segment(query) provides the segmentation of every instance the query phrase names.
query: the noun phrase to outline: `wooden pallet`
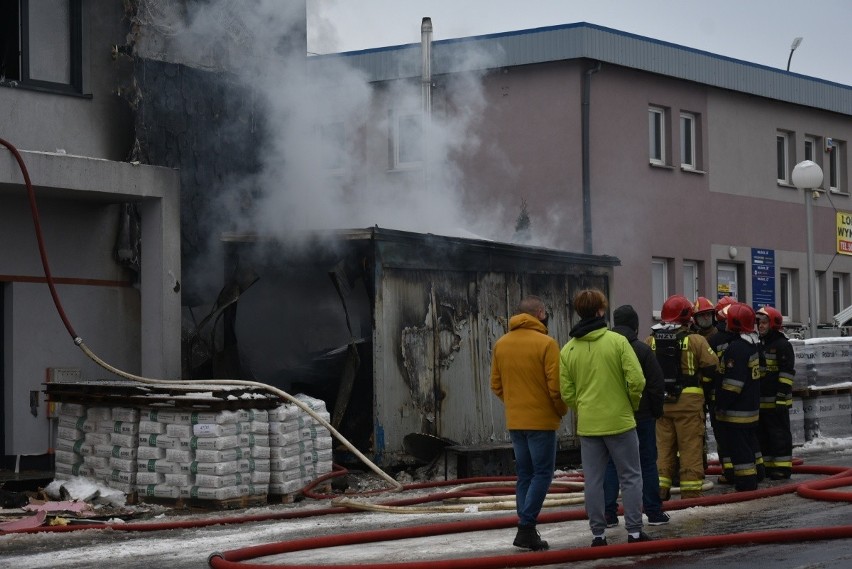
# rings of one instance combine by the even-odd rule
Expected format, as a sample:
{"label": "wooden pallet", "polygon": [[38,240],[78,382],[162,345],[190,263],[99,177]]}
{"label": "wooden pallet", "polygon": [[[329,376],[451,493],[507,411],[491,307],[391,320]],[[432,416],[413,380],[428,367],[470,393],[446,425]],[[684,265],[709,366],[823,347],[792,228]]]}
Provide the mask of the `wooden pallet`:
{"label": "wooden pallet", "polygon": [[812,386],[806,389],[793,389],[793,396],[802,397],[816,397],[826,395],[843,395],[852,393],[852,387],[814,387]]}
{"label": "wooden pallet", "polygon": [[129,494],[127,503],[132,505],[142,503],[155,504],[175,509],[186,510],[222,510],[243,509],[264,506],[268,504],[268,495],[263,495],[243,496],[235,498],[223,500],[205,500],[190,498],[163,498],[147,496],[140,497],[134,492],[132,499]]}

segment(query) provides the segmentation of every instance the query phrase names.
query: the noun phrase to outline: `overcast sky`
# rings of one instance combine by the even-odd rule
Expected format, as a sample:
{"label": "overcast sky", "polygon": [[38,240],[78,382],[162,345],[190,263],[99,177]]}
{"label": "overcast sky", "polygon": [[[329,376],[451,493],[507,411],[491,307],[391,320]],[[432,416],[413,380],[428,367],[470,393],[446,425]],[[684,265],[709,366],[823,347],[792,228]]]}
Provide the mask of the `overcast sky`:
{"label": "overcast sky", "polygon": [[420,42],[420,22],[425,15],[432,18],[434,40],[463,37],[579,22],[586,22],[768,66],[785,69],[794,37],[802,37],[803,41],[793,55],[790,71],[852,86],[852,0],[589,0],[308,0],[308,51],[318,53],[357,50]]}

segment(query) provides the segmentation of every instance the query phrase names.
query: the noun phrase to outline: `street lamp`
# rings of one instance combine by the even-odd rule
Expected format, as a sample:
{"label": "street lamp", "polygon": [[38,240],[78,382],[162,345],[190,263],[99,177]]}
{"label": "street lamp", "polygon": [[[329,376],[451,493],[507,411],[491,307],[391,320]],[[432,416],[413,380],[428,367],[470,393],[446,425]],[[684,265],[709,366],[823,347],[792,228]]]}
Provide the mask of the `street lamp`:
{"label": "street lamp", "polygon": [[793,41],[791,45],[790,52],[788,59],[787,66],[786,70],[789,71],[790,67],[790,63],[794,52],[801,43],[803,39],[802,37],[796,37]]}
{"label": "street lamp", "polygon": [[823,172],[820,166],[811,160],[806,160],[796,164],[792,172],[792,182],[798,189],[803,190],[805,203],[807,226],[807,262],[808,280],[809,330],[811,339],[816,337],[816,309],[813,240],[812,208],[811,201],[819,195],[815,189],[821,186],[823,179]]}

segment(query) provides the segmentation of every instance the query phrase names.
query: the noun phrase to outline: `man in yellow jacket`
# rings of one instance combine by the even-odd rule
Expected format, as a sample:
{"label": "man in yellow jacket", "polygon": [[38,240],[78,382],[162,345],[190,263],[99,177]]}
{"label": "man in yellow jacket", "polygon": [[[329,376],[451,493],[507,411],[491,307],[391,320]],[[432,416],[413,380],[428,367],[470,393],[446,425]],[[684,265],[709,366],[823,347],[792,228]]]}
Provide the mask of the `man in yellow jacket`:
{"label": "man in yellow jacket", "polygon": [[509,332],[495,342],[492,357],[491,389],[504,404],[506,420],[514,450],[517,480],[516,489],[516,506],[519,519],[517,534],[513,543],[516,547],[536,551],[548,549],[548,543],[541,539],[536,529],[537,518],[553,478],[556,452],[556,432],[567,409],[561,398],[559,384],[559,348],[557,342],[547,334],[547,312],[543,302],[538,296],[527,296],[521,300],[515,315],[509,320]]}

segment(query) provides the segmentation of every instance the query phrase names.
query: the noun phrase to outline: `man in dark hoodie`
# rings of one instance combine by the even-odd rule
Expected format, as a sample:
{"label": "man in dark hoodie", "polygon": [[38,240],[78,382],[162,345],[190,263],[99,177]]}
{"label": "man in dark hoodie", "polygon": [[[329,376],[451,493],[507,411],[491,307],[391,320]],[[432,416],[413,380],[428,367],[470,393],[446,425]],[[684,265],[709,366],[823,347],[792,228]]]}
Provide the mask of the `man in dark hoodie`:
{"label": "man in dark hoodie", "polygon": [[[636,429],[639,441],[640,462],[642,475],[642,497],[643,509],[650,525],[663,525],[669,523],[670,519],[669,515],[662,511],[662,501],[659,495],[659,477],[657,469],[656,419],[663,415],[663,407],[665,386],[662,369],[654,353],[648,345],[638,339],[639,316],[631,305],[622,305],[613,311],[613,331],[622,335],[628,340],[640,363],[646,382],[638,410],[634,414],[637,424]],[[605,512],[608,527],[618,526],[617,509],[617,500],[619,489],[618,477],[614,462],[610,459],[604,478]]]}

